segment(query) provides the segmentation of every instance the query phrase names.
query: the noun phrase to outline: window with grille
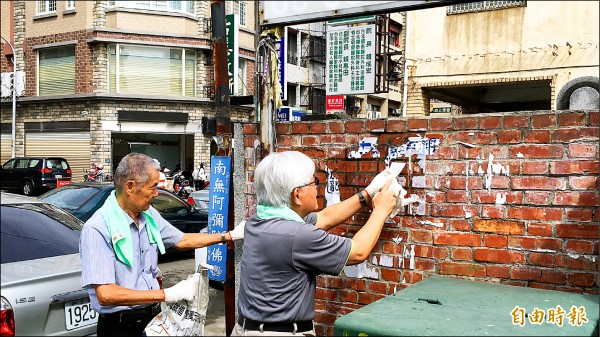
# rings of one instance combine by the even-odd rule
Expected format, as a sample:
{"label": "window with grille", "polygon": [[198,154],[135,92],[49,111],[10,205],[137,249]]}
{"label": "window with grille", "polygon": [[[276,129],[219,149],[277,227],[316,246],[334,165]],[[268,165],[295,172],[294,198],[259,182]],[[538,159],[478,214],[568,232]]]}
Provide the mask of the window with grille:
{"label": "window with grille", "polygon": [[247,13],[247,5],[246,1],[238,1],[239,4],[238,5],[239,23],[240,25],[245,27],[247,23],[247,17],[246,19]]}
{"label": "window with grille", "polygon": [[38,96],[44,96],[74,94],[76,85],[75,76],[75,45],[71,46],[66,46],[43,49],[39,50],[38,55],[39,62],[38,77]]}
{"label": "window with grille", "polygon": [[492,10],[508,8],[513,7],[525,7],[527,2],[528,1],[479,1],[475,2],[471,2],[452,5],[447,7],[447,14],[457,14],[469,12],[474,12]]}
{"label": "window with grille", "polygon": [[167,1],[164,0],[160,1],[108,1],[108,7],[116,7],[137,9],[152,10],[184,13],[195,14],[195,10],[194,1],[192,0],[184,1],[186,0],[178,1]]}
{"label": "window with grille", "polygon": [[73,0],[69,1],[66,1],[66,10],[70,10],[75,9],[75,1]]}
{"label": "window with grille", "polygon": [[238,64],[238,90],[237,95],[240,96],[246,95],[247,91],[247,61],[244,59],[239,59]]}
{"label": "window with grille", "polygon": [[36,6],[36,14],[39,15],[44,14],[55,13],[56,11],[56,0],[50,0],[48,1],[37,1]]}
{"label": "window with grille", "polygon": [[196,97],[196,52],[192,50],[177,48],[147,46],[123,44],[109,44],[108,49],[108,61],[109,92],[151,95],[170,95]]}

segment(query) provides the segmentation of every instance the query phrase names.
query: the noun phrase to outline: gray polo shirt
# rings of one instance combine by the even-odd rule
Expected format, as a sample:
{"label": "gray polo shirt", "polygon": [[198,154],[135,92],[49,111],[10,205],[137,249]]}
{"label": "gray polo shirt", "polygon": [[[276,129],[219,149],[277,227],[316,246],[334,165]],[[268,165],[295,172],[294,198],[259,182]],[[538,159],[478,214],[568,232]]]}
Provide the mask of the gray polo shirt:
{"label": "gray polo shirt", "polygon": [[[158,272],[158,246],[149,242],[146,226],[147,220],[143,213],[139,219],[139,228],[127,213],[122,210],[130,224],[131,237],[133,246],[133,259],[131,267],[126,265],[117,259],[108,232],[107,224],[98,209],[85,224],[80,237],[80,251],[82,270],[82,286],[87,289],[93,310],[101,314],[106,314],[131,308],[133,306],[101,306],[98,302],[94,285],[115,284],[129,289],[142,290],[159,289],[159,285],[156,279]],[[159,214],[151,205],[149,209],[160,231],[165,248],[169,248],[181,240],[184,233],[173,226]]]}
{"label": "gray polo shirt", "polygon": [[246,221],[241,267],[240,286],[238,297],[238,305],[240,316],[254,320],[264,322],[287,322],[313,320],[315,315],[314,304],[316,285],[316,275],[323,274],[337,275],[341,272],[349,256],[351,247],[351,239],[331,234],[315,226],[317,218],[315,213],[311,213],[304,220],[308,223],[304,223],[278,218],[263,220],[254,215]]}

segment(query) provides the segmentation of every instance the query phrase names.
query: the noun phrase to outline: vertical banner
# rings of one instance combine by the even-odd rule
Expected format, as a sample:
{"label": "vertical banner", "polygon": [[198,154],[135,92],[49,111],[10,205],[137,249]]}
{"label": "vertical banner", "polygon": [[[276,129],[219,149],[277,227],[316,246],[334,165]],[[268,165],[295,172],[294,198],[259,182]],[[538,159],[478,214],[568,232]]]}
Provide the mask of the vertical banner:
{"label": "vertical banner", "polygon": [[[215,156],[211,156],[211,162],[209,200],[208,229],[208,234],[223,233],[227,232],[228,227],[229,197],[230,199],[229,191],[231,172],[231,157]],[[209,278],[213,280],[224,282],[226,274],[226,268],[227,244],[215,244],[208,247],[207,252],[207,263],[215,267],[209,271]]]}
{"label": "vertical banner", "polygon": [[337,27],[328,27],[327,35],[326,62],[327,83],[326,84],[327,95],[343,95],[366,94],[375,93],[375,24],[353,27],[347,27],[343,26]]}
{"label": "vertical banner", "polygon": [[226,28],[228,60],[228,68],[229,86],[230,96],[238,95],[239,77],[239,63],[239,42],[238,38],[239,34],[239,20],[237,14],[226,15]]}
{"label": "vertical banner", "polygon": [[281,94],[281,100],[287,100],[287,85],[285,77],[286,76],[287,58],[287,27],[284,27],[284,36],[280,39],[275,42],[275,48],[277,52],[279,62],[278,65],[279,80],[282,89]]}

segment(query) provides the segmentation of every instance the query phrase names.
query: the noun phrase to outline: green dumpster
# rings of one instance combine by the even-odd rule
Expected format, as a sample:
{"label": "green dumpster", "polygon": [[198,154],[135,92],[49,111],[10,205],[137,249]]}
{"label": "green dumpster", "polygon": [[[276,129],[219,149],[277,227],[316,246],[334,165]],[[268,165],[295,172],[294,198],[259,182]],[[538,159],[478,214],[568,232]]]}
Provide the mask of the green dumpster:
{"label": "green dumpster", "polygon": [[498,284],[436,276],[431,276],[399,292],[372,303],[337,319],[334,324],[334,336],[341,336],[490,336],[531,335],[540,336],[587,336],[598,335],[599,305],[599,296]]}

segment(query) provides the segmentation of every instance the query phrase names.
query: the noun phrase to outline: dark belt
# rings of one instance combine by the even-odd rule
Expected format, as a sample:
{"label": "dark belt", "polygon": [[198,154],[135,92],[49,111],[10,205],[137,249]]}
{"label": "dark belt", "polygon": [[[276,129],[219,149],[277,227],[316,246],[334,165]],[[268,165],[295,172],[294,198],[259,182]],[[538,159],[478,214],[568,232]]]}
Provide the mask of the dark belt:
{"label": "dark belt", "polygon": [[247,330],[260,331],[293,332],[301,332],[313,330],[313,321],[280,322],[262,322],[256,321],[240,316],[238,319],[238,324]]}
{"label": "dark belt", "polygon": [[120,324],[123,323],[128,323],[132,324],[150,320],[160,312],[161,308],[160,303],[156,303],[148,306],[140,307],[134,309],[130,309],[108,314],[100,314],[104,319],[112,321]]}

